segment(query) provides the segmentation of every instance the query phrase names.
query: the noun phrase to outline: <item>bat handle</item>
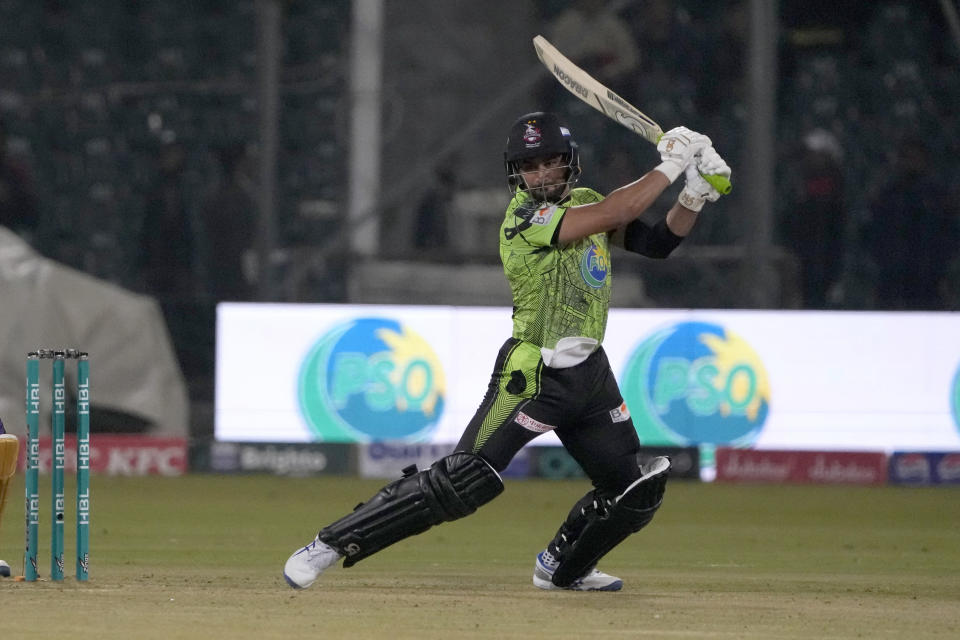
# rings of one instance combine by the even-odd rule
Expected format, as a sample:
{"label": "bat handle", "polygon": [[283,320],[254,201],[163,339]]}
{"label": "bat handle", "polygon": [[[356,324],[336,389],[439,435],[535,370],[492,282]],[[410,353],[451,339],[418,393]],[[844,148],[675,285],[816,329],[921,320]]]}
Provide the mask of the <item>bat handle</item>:
{"label": "bat handle", "polygon": [[720,175],[709,175],[701,174],[706,181],[721,194],[728,194],[732,189],[732,185],[730,181],[727,177]]}
{"label": "bat handle", "polygon": [[[701,176],[714,188],[724,196],[732,191],[732,185],[728,177],[717,175],[709,175],[701,173]],[[661,131],[656,138],[656,144],[658,144],[663,135]]]}

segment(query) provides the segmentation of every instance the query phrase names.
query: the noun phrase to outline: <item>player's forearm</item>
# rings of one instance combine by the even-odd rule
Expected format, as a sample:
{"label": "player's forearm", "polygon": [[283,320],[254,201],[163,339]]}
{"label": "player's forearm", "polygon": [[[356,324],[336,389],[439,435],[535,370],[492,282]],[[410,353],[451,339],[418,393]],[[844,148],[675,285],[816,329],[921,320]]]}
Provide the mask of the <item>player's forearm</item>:
{"label": "player's forearm", "polygon": [[678,236],[683,237],[688,235],[696,222],[697,217],[697,213],[676,202],[668,212],[666,218],[666,223],[671,232]]}
{"label": "player's forearm", "polygon": [[671,183],[665,175],[658,171],[651,171],[638,180],[615,190],[601,204],[609,204],[612,210],[618,214],[619,218],[614,226],[618,227],[629,223],[637,218],[648,209]]}
{"label": "player's forearm", "polygon": [[669,178],[657,171],[651,171],[639,180],[617,189],[601,201],[573,207],[566,211],[557,235],[557,243],[562,245],[595,233],[611,232],[628,224],[639,217],[659,196],[670,184]]}

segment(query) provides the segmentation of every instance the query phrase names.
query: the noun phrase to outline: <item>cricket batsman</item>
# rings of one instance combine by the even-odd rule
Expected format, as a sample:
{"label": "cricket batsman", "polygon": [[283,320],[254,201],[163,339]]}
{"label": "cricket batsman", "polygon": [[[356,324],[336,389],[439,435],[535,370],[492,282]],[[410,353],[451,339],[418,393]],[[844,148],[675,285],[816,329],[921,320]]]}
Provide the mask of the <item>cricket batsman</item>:
{"label": "cricket batsman", "polygon": [[[662,502],[671,462],[665,456],[641,461],[639,438],[602,345],[610,303],[612,272],[609,249],[614,246],[652,258],[666,258],[692,229],[705,202],[722,196],[703,176],[730,176],[730,169],[706,136],[680,126],[665,133],[657,144],[661,162],[630,183],[605,196],[589,188],[575,186],[581,174],[580,155],[571,133],[555,113],[535,112],[520,117],[509,129],[504,161],[510,200],[498,236],[500,258],[513,294],[513,332],[497,354],[484,400],[464,431],[454,453],[419,471],[413,466],[349,514],[321,528],[314,540],[292,554],[284,568],[285,580],[294,588],[308,588],[324,571],[342,560],[345,568],[401,540],[441,523],[465,517],[504,491],[500,474],[520,449],[539,435],[552,430],[591,480],[592,488],[576,502],[552,539],[534,559],[533,586],[546,590],[619,591],[623,580],[598,569],[597,562],[620,543],[650,523]],[[676,202],[653,222],[640,217],[681,176],[686,183]]]}

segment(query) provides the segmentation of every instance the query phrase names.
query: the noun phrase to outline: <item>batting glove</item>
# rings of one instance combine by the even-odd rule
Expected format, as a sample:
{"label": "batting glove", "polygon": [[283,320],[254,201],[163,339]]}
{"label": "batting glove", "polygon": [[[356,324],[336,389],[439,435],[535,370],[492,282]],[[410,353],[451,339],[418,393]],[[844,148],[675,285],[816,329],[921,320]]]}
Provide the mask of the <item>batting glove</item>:
{"label": "batting glove", "polygon": [[661,164],[655,168],[666,175],[672,184],[692,161],[698,152],[711,145],[710,139],[706,136],[693,131],[685,127],[677,127],[663,134],[658,143],[657,148],[661,155]]}
{"label": "batting glove", "polygon": [[[697,167],[700,174],[704,176],[722,176],[729,180],[732,174],[732,170],[722,157],[716,151],[712,146],[708,146],[700,154],[697,161]],[[707,198],[711,201],[715,201],[721,196],[718,191],[716,197]]]}
{"label": "batting glove", "polygon": [[722,194],[704,179],[704,175],[721,175],[729,179],[732,172],[729,166],[710,145],[698,154],[695,162],[690,163],[685,170],[686,183],[678,199],[681,205],[693,211],[698,212],[702,209],[704,202],[708,200],[714,202],[718,200]]}

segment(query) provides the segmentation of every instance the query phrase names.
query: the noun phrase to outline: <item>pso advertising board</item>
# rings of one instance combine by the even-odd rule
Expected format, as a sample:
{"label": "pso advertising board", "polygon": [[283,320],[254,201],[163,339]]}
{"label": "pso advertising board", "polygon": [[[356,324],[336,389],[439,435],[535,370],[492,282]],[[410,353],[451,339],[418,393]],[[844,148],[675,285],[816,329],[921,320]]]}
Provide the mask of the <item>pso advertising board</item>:
{"label": "pso advertising board", "polygon": [[[756,448],[885,451],[960,451],[960,316],[948,313],[899,313],[612,309],[603,344],[642,443],[651,446],[711,445]],[[509,308],[229,303],[218,305],[215,434],[220,441],[456,443],[484,396],[499,348],[512,332]],[[536,438],[532,444],[558,444],[550,431]]]}

